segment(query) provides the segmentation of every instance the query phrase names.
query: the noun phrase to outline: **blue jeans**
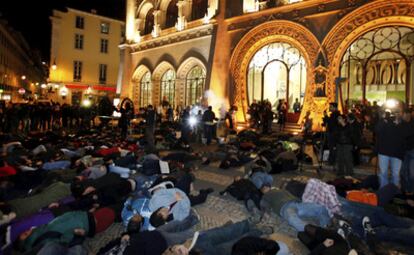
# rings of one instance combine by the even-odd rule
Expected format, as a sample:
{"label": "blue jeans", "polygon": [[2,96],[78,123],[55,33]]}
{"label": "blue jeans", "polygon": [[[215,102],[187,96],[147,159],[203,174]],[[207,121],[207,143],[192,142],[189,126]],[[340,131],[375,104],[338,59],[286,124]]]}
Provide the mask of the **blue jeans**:
{"label": "blue jeans", "polygon": [[71,162],[66,160],[62,160],[60,161],[48,162],[43,164],[42,167],[43,170],[51,171],[52,170],[57,170],[68,169],[70,167],[71,163]]}
{"label": "blue jeans", "polygon": [[123,179],[129,178],[130,173],[130,169],[128,168],[121,167],[113,165],[111,165],[108,167],[110,172],[118,174],[122,177],[120,178],[125,178]]}
{"label": "blue jeans", "polygon": [[345,198],[338,196],[338,199],[341,205],[341,211],[343,215],[344,216],[351,219],[354,218],[361,219],[365,216],[378,212],[384,211],[383,207],[374,206],[367,204],[360,203],[347,200]]}
{"label": "blue jeans", "polygon": [[414,239],[414,220],[407,218],[400,217],[387,213],[383,208],[347,201],[349,202],[341,201],[343,215],[351,220],[353,229],[357,235],[364,238],[364,230],[362,224],[363,217],[367,216],[370,218],[371,224],[376,233],[374,237],[376,240],[385,241],[392,241],[399,242],[404,244],[411,245]]}
{"label": "blue jeans", "polygon": [[380,180],[380,187],[382,187],[388,184],[389,183],[388,172],[389,167],[391,168],[392,178],[392,180],[393,184],[399,187],[400,185],[400,171],[402,162],[401,160],[397,158],[379,154],[378,157],[379,166],[380,170],[379,176]]}
{"label": "blue jeans", "polygon": [[58,243],[55,243],[51,242],[53,243],[48,243],[36,254],[41,255],[57,255],[55,254],[64,255],[87,255],[88,253],[81,245],[77,245],[69,248],[65,246]]}
{"label": "blue jeans", "polygon": [[375,231],[375,239],[382,241],[390,241],[397,242],[408,245],[412,246],[414,238],[414,220],[407,218],[399,217],[389,214],[385,212],[379,213],[375,213],[369,216],[372,225]]}
{"label": "blue jeans", "polygon": [[231,250],[233,245],[240,239],[244,236],[259,236],[262,234],[260,231],[252,229],[249,224],[247,220],[233,224],[220,227],[208,230],[201,233],[196,244],[195,248],[201,251],[205,255],[224,255],[231,254]]}
{"label": "blue jeans", "polygon": [[330,218],[327,209],[323,206],[317,204],[311,203],[301,203],[294,201],[290,201],[284,205],[281,209],[280,214],[284,219],[288,221],[288,223],[298,231],[304,231],[305,226],[308,224],[317,224],[318,226],[325,227],[330,223]]}
{"label": "blue jeans", "polygon": [[194,229],[190,229],[199,222],[197,217],[192,210],[190,215],[183,220],[179,221],[175,220],[167,224],[161,226],[156,230],[160,232],[167,242],[168,246],[171,246],[179,244],[183,244],[187,239],[191,238],[194,234]]}
{"label": "blue jeans", "polygon": [[213,125],[209,125],[205,124],[204,127],[204,134],[207,141],[208,146],[210,144],[211,144],[212,139],[214,134],[214,130],[215,126]]}
{"label": "blue jeans", "polygon": [[413,150],[407,151],[405,155],[401,169],[402,185],[404,190],[411,193],[414,192],[414,148]]}

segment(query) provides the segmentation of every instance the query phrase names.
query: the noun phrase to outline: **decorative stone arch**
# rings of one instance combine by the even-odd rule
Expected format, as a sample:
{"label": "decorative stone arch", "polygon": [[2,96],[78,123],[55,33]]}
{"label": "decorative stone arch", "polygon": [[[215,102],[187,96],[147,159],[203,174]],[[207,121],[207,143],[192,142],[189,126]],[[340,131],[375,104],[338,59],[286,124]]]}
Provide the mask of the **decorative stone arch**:
{"label": "decorative stone arch", "polygon": [[414,27],[414,1],[410,0],[388,1],[390,0],[378,0],[364,5],[350,13],[340,20],[324,39],[322,45],[325,50],[328,62],[329,62],[329,69],[326,81],[328,85],[327,90],[328,91],[327,96],[330,101],[334,101],[335,97],[335,79],[340,76],[340,65],[345,52],[356,39],[368,32],[377,28],[387,26],[401,26]]}
{"label": "decorative stone arch", "polygon": [[[207,75],[207,70],[205,64],[200,59],[193,57],[189,57],[181,63],[181,64],[177,71],[177,75],[176,90],[179,96],[178,101],[179,102],[185,102],[185,98],[186,92],[185,94],[187,76],[189,72],[193,68],[197,66],[199,66],[203,69],[205,74]],[[206,81],[205,84],[206,86]]]}
{"label": "decorative stone arch", "polygon": [[[163,75],[167,70],[172,69],[176,74],[176,68],[170,63],[166,61],[162,61],[162,62],[158,64],[154,71],[152,75],[153,89],[153,100],[154,104],[159,104],[160,102],[160,97],[161,93],[160,89],[161,83],[161,79]],[[178,93],[175,93],[176,97],[175,99],[178,103],[177,99]]]}
{"label": "decorative stone arch", "polygon": [[155,7],[154,1],[150,0],[146,0],[141,3],[137,9],[136,14],[136,18],[140,20],[139,25],[140,26],[136,28],[140,31],[144,31],[146,22],[147,15],[149,11]]}
{"label": "decorative stone arch", "polygon": [[136,108],[138,108],[140,104],[139,105],[140,91],[140,84],[141,80],[146,73],[149,72],[151,73],[150,69],[146,66],[141,64],[135,70],[132,76],[131,80],[131,84],[133,85],[131,89],[132,95],[132,99]]}
{"label": "decorative stone arch", "polygon": [[161,11],[159,18],[159,23],[164,29],[166,22],[167,10],[171,1],[174,1],[172,0],[160,0],[158,4],[158,8],[157,9]]}
{"label": "decorative stone arch", "polygon": [[234,96],[230,99],[232,104],[237,105],[239,110],[237,117],[240,121],[247,121],[246,115],[248,107],[247,94],[247,72],[250,61],[257,51],[266,45],[277,42],[284,42],[289,44],[298,49],[306,62],[307,70],[307,76],[306,91],[301,119],[308,110],[312,110],[314,107],[313,101],[314,87],[312,83],[313,79],[313,72],[314,64],[317,58],[320,48],[320,44],[318,40],[308,29],[301,25],[290,21],[280,20],[265,23],[254,28],[241,38],[232,55],[230,67],[231,67],[231,74],[234,84]]}

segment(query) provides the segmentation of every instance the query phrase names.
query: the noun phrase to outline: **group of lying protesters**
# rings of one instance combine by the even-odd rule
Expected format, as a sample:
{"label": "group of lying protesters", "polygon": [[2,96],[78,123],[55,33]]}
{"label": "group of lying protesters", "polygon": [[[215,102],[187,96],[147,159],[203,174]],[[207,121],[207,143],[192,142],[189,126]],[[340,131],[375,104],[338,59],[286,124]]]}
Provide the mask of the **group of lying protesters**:
{"label": "group of lying protesters", "polygon": [[[274,180],[280,172],[296,170],[299,162],[307,160],[293,139],[262,140],[255,132],[243,132],[233,136],[232,141],[213,152],[166,151],[162,157],[157,151],[145,151],[145,142],[141,139],[122,139],[110,132],[83,131],[75,135],[53,132],[40,133],[20,138],[3,135],[3,153],[0,164],[0,234],[3,254],[19,251],[23,254],[88,254],[88,250],[82,245],[87,238],[103,232],[115,223],[123,224],[125,232],[99,249],[99,254],[291,254],[287,245],[273,235],[274,227],[261,225],[265,214],[283,218],[297,231],[299,240],[308,247],[312,254],[376,254],[379,241],[395,242],[410,246],[414,238],[413,201],[413,196],[403,194],[392,184],[379,188],[377,176],[370,176],[366,179],[344,178],[333,180],[329,184],[317,179],[310,179],[305,182],[292,180],[283,187],[274,188]],[[222,171],[234,167],[244,167],[244,176],[237,177],[230,186],[218,193],[223,196],[229,194],[242,201],[252,216],[238,223],[230,222],[220,227],[198,231],[194,231],[201,218],[193,207],[204,203],[214,190],[210,188],[196,191],[194,187],[195,175],[198,166],[211,164],[217,160]],[[358,198],[347,196],[352,192],[361,192]],[[373,197],[375,201],[363,199]]]}

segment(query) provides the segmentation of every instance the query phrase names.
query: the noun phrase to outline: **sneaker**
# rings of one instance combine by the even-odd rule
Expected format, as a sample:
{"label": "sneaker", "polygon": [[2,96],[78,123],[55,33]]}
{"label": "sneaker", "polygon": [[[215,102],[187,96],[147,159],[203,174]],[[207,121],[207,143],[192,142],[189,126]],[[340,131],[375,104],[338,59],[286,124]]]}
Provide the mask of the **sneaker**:
{"label": "sneaker", "polygon": [[344,239],[346,239],[345,231],[341,228],[340,227],[337,231],[338,234]]}
{"label": "sneaker", "polygon": [[370,234],[375,234],[375,232],[371,224],[369,217],[365,216],[362,221],[362,227],[363,225],[365,235]]}
{"label": "sneaker", "polygon": [[210,159],[208,159],[204,161],[203,160],[202,165],[206,165],[205,166],[210,164]]}
{"label": "sneaker", "polygon": [[352,229],[349,223],[343,220],[339,220],[339,225],[341,230],[342,229],[344,232],[345,237],[347,237],[352,233]]}
{"label": "sneaker", "polygon": [[254,226],[260,223],[261,221],[261,216],[257,214],[250,216],[248,219],[249,224],[252,226]]}
{"label": "sneaker", "polygon": [[261,225],[263,226],[258,226],[258,231],[259,229],[262,233],[264,235],[268,236],[273,234],[274,232],[274,228],[272,226],[268,225]]}

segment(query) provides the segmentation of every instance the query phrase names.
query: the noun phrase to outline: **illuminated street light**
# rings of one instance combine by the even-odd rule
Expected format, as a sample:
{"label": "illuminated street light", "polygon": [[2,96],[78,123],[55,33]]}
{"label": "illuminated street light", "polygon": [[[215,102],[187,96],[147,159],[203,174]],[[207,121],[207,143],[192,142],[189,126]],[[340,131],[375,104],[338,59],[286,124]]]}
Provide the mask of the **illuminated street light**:
{"label": "illuminated street light", "polygon": [[55,59],[51,67],[53,69],[51,70],[56,70],[57,68],[56,61]]}
{"label": "illuminated street light", "polygon": [[391,99],[387,100],[385,104],[386,108],[391,110],[392,109],[396,108],[398,104],[398,101],[394,99]]}
{"label": "illuminated street light", "polygon": [[41,84],[41,88],[44,89],[48,86],[45,84]]}
{"label": "illuminated street light", "polygon": [[21,77],[22,80],[25,80],[27,78],[25,77],[27,76],[23,75]]}
{"label": "illuminated street light", "polygon": [[82,101],[82,105],[85,107],[90,107],[91,105],[91,101],[89,99],[85,99]]}
{"label": "illuminated street light", "polygon": [[26,90],[24,88],[20,88],[18,91],[19,94],[21,95],[25,94]]}

